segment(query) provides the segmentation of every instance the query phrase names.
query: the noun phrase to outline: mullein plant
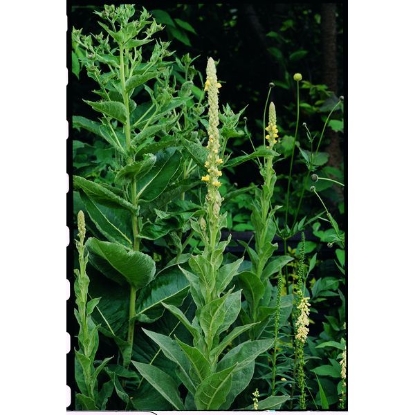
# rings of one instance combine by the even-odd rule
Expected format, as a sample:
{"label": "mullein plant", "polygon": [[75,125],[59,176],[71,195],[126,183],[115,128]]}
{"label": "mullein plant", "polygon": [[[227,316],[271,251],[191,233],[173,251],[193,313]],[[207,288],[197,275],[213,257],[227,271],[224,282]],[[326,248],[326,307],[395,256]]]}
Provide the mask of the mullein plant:
{"label": "mullein plant", "polygon": [[[191,320],[176,306],[165,304],[166,308],[175,315],[192,336],[192,344],[186,343],[178,338],[173,339],[167,336],[147,330],[143,330],[161,349],[166,357],[177,365],[177,378],[168,375],[155,366],[137,362],[133,362],[140,374],[166,399],[178,410],[228,410],[238,395],[247,388],[253,376],[256,358],[272,346],[273,340],[248,340],[233,346],[232,341],[251,328],[255,323],[237,326],[236,322],[241,310],[241,290],[235,292],[233,287],[229,287],[244,258],[224,264],[224,251],[231,239],[220,241],[221,229],[226,225],[226,213],[221,213],[222,197],[219,191],[222,165],[224,159],[219,128],[219,101],[218,97],[220,85],[217,79],[215,61],[210,57],[207,64],[205,90],[208,96],[209,113],[207,152],[205,163],[205,174],[200,178],[207,186],[203,213],[198,220],[193,221],[192,226],[203,242],[203,251],[190,257],[188,265],[181,268],[189,282],[191,295],[196,308]],[[276,397],[269,397],[263,401],[255,403],[262,409],[280,404],[286,398]],[[177,390],[182,382],[188,392],[184,401]]]}
{"label": "mullein plant", "polygon": [[88,300],[89,285],[90,281],[86,271],[88,260],[88,254],[85,247],[86,230],[85,221],[85,217],[83,211],[79,211],[77,215],[78,235],[79,240],[76,240],[76,247],[78,252],[79,264],[79,269],[74,270],[75,275],[74,290],[77,309],[75,309],[75,316],[79,325],[78,344],[78,349],[75,349],[75,380],[80,392],[75,394],[76,404],[76,409],[95,410],[100,410],[105,409],[106,400],[112,394],[113,388],[112,382],[108,382],[102,386],[101,392],[98,389],[98,376],[111,358],[105,358],[96,368],[95,363],[95,356],[99,345],[98,330],[99,327],[94,322],[91,315],[94,309],[99,303],[99,298]]}
{"label": "mullein plant", "polygon": [[309,297],[305,297],[305,283],[304,279],[305,271],[305,263],[304,265],[305,254],[304,250],[305,240],[304,233],[302,233],[302,242],[300,245],[300,263],[298,269],[298,277],[295,289],[295,297],[294,324],[294,349],[295,353],[294,372],[297,386],[300,392],[299,399],[299,408],[302,410],[306,409],[306,396],[305,392],[306,384],[306,380],[304,368],[305,364],[304,347],[307,340],[309,329],[308,327],[310,322],[309,318],[310,308]]}
{"label": "mullein plant", "polygon": [[[264,146],[267,153],[263,158],[257,161],[260,173],[263,178],[262,188],[255,188],[255,196],[252,206],[251,221],[254,229],[255,241],[253,248],[249,244],[243,243],[248,253],[252,265],[250,269],[241,273],[238,277],[239,283],[242,288],[247,304],[241,315],[242,321],[246,324],[251,323],[255,324],[249,332],[251,339],[259,339],[271,320],[273,325],[273,346],[270,357],[272,370],[271,379],[271,396],[276,395],[277,378],[278,332],[281,321],[281,298],[284,290],[285,280],[281,272],[284,266],[293,259],[290,255],[273,256],[279,244],[273,242],[277,229],[275,215],[280,206],[273,206],[272,202],[277,176],[274,168],[274,164],[279,155],[274,149],[279,140],[275,104],[271,102],[268,108],[268,123],[264,130]],[[271,282],[273,278],[277,279],[277,287],[273,286]]]}

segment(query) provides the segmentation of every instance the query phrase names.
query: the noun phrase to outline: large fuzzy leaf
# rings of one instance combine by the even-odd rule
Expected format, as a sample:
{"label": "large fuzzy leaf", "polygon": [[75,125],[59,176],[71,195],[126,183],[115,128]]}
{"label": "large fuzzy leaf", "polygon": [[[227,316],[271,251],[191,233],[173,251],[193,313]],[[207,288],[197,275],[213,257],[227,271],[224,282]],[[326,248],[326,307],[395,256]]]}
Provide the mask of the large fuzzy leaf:
{"label": "large fuzzy leaf", "polygon": [[95,110],[102,113],[107,115],[119,121],[125,125],[127,118],[127,111],[125,106],[123,103],[114,101],[103,101],[99,102],[85,101],[87,103]]}
{"label": "large fuzzy leaf", "polygon": [[174,177],[179,167],[181,158],[179,153],[174,150],[176,149],[169,149],[165,151],[157,154],[157,161],[152,169],[138,181],[137,190],[137,195],[136,197],[137,201],[145,201],[147,202],[152,201],[162,194],[162,192],[166,190],[170,182]]}
{"label": "large fuzzy leaf", "polygon": [[272,346],[274,339],[265,339],[261,340],[248,341],[244,342],[233,348],[224,356],[218,364],[217,370],[221,370],[227,367],[231,367],[237,362],[240,370],[245,366],[249,364],[253,361],[262,353],[268,350]]}
{"label": "large fuzzy leaf", "polygon": [[125,138],[121,135],[114,133],[114,130],[111,131],[109,128],[100,123],[93,121],[81,116],[74,116],[72,119],[74,129],[75,128],[82,128],[95,134],[100,137],[104,139],[116,150],[123,155],[127,155],[124,148],[125,144]]}
{"label": "large fuzzy leaf", "polygon": [[230,293],[224,296],[214,300],[205,305],[201,310],[199,319],[201,328],[202,328],[208,347],[215,346],[214,342],[214,338],[228,328],[236,319],[239,313],[241,306],[240,295],[240,291],[235,293]]}
{"label": "large fuzzy leaf", "polygon": [[237,362],[234,365],[211,375],[204,379],[198,387],[194,398],[197,410],[218,410],[225,401],[231,387],[232,381],[232,374],[237,366]]}
{"label": "large fuzzy leaf", "polygon": [[215,283],[216,287],[216,292],[223,292],[231,281],[234,276],[238,273],[238,270],[244,259],[241,258],[233,262],[222,266],[219,270],[217,279]]}
{"label": "large fuzzy leaf", "polygon": [[209,362],[205,356],[198,348],[190,346],[183,342],[178,339],[175,339],[185,354],[192,365],[192,371],[190,371],[190,374],[194,374],[196,376],[198,383],[202,382],[203,380],[211,374],[211,367]]}
{"label": "large fuzzy leaf", "polygon": [[180,397],[178,390],[178,386],[174,380],[169,374],[158,368],[154,366],[147,364],[132,361],[133,364],[139,372],[161,395],[168,401],[173,405],[176,410],[185,410],[184,405]]}
{"label": "large fuzzy leaf", "polygon": [[136,317],[139,321],[149,323],[155,321],[163,315],[165,308],[162,303],[180,306],[188,293],[189,283],[180,270],[176,267],[170,267],[166,269],[145,287],[139,292],[137,299]]}
{"label": "large fuzzy leaf", "polygon": [[238,275],[238,279],[244,295],[252,311],[252,310],[256,310],[265,291],[265,287],[264,284],[257,275],[249,271],[245,271]]}
{"label": "large fuzzy leaf", "polygon": [[189,375],[191,365],[189,360],[177,342],[168,336],[158,333],[149,330],[143,329],[144,333],[151,339],[159,346],[163,353],[169,360],[173,362],[178,366],[179,372],[178,376],[191,394],[195,393],[195,385],[193,379]]}
{"label": "large fuzzy leaf", "polygon": [[130,213],[123,209],[110,208],[100,204],[88,197],[85,193],[81,192],[81,198],[85,206],[89,216],[99,231],[111,242],[116,242],[128,247],[132,247],[132,241],[133,237],[131,229],[131,226],[128,226],[131,217]]}
{"label": "large fuzzy leaf", "polygon": [[86,245],[88,249],[105,260],[115,270],[124,277],[129,284],[136,290],[145,286],[154,278],[156,268],[154,260],[147,254],[129,249],[117,243],[101,241],[95,238],[89,238]]}
{"label": "large fuzzy leaf", "polygon": [[156,156],[152,154],[148,154],[144,159],[127,165],[120,170],[115,177],[115,181],[130,180],[137,177],[137,176],[146,174],[154,165],[156,161]]}
{"label": "large fuzzy leaf", "polygon": [[136,213],[135,207],[128,201],[124,199],[102,185],[91,181],[79,176],[73,176],[73,180],[75,189],[78,188],[85,192],[87,195],[89,197],[97,202],[110,207],[120,207],[126,209],[132,213]]}

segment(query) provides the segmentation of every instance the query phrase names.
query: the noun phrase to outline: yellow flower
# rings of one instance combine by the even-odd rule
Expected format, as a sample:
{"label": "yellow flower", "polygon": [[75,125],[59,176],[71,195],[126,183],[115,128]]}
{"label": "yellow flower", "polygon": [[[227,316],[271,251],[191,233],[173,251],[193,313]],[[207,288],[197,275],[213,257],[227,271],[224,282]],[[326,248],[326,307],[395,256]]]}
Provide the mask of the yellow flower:
{"label": "yellow flower", "polygon": [[212,183],[213,185],[214,186],[219,188],[221,185],[221,183],[217,180],[216,180]]}
{"label": "yellow flower", "polygon": [[210,176],[208,175],[204,176],[202,176],[201,180],[207,182],[209,182],[210,178]]}
{"label": "yellow flower", "polygon": [[269,133],[265,137],[269,142],[269,148],[272,148],[274,145],[278,140],[278,130],[276,124],[276,115],[275,106],[273,102],[271,102],[269,106],[269,121],[268,126],[264,129]]}

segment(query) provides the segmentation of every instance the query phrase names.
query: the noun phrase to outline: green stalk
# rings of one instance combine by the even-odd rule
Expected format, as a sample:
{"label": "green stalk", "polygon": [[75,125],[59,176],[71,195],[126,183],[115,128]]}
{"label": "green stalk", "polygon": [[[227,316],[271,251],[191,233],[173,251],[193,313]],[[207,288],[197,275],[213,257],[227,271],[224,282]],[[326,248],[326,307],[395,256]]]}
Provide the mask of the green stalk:
{"label": "green stalk", "polygon": [[[126,153],[129,154],[131,146],[131,127],[130,122],[129,99],[128,93],[126,91],[125,67],[124,54],[124,49],[121,43],[119,44],[120,54],[120,78],[122,89],[124,103],[126,110],[126,121],[124,125],[124,132],[126,141]],[[134,287],[130,285],[129,308],[129,319],[127,341],[132,349],[134,341],[135,320],[134,319],[136,311],[135,310],[136,297],[137,293]],[[138,219],[136,213],[132,213],[132,219],[133,243],[133,251],[139,251],[139,242]],[[131,202],[137,209],[136,194],[136,179],[133,177],[131,185],[131,191],[130,196]],[[129,163],[133,162],[132,156],[128,156],[127,162]]]}
{"label": "green stalk", "polygon": [[295,148],[295,144],[297,139],[299,122],[300,111],[299,106],[300,102],[299,93],[299,81],[296,81],[297,87],[297,100],[296,107],[297,105],[296,125],[294,139],[294,143],[291,155],[289,173],[287,189],[286,200],[285,221],[285,225],[287,225],[288,221],[288,207],[290,198],[290,194],[292,175],[292,171],[294,158]]}

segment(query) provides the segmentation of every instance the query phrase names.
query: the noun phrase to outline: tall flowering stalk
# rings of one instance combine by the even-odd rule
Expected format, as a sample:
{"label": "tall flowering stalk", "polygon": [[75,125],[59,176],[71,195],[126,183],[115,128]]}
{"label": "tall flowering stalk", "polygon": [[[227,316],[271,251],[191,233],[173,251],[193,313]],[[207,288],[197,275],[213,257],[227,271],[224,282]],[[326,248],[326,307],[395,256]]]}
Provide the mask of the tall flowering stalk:
{"label": "tall flowering stalk", "polygon": [[299,405],[300,409],[306,409],[306,405],[305,390],[306,384],[304,368],[305,363],[304,356],[304,346],[306,342],[309,330],[309,317],[310,309],[309,298],[304,296],[303,288],[304,282],[304,268],[305,251],[304,253],[305,237],[303,232],[302,234],[302,242],[300,252],[300,259],[297,285],[295,294],[296,296],[296,306],[294,328],[295,338],[294,336],[295,359],[295,376],[299,390],[300,390]]}
{"label": "tall flowering stalk", "polygon": [[207,75],[205,86],[205,90],[208,94],[208,100],[209,108],[208,115],[209,119],[208,130],[208,145],[207,143],[208,155],[204,166],[207,170],[207,174],[202,177],[202,181],[206,182],[207,188],[206,203],[205,203],[209,229],[209,246],[212,251],[218,241],[219,231],[219,220],[222,198],[218,190],[221,184],[219,179],[222,174],[220,170],[220,165],[224,162],[220,156],[220,133],[218,128],[219,124],[219,101],[218,97],[221,84],[217,81],[216,68],[213,58],[209,58],[206,71]]}

